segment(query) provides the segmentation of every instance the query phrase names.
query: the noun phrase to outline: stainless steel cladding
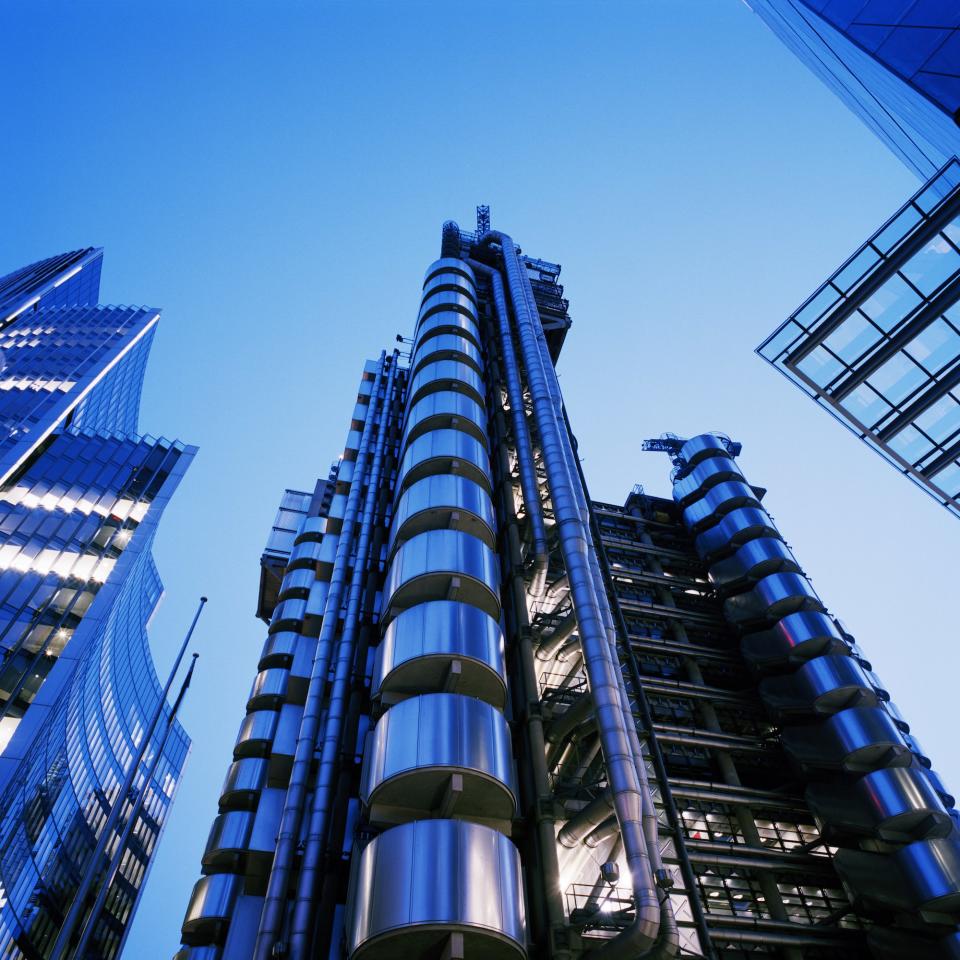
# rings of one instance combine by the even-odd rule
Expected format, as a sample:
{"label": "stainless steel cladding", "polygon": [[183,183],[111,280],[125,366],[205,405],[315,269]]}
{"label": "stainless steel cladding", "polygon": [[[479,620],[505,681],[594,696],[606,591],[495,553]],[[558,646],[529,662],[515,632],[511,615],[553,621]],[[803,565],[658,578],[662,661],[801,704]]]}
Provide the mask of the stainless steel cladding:
{"label": "stainless steel cladding", "polygon": [[274,710],[257,710],[247,714],[241,724],[234,749],[235,758],[266,756],[269,752],[276,731],[279,713]]}
{"label": "stainless steel cladding", "polygon": [[673,491],[674,499],[683,506],[687,506],[711,488],[721,483],[729,481],[743,481],[743,475],[734,461],[727,456],[716,456],[702,461],[674,484]]}
{"label": "stainless steel cladding", "polygon": [[708,489],[701,498],[692,502],[683,512],[684,522],[694,533],[698,532],[715,523],[724,516],[739,508],[750,507],[759,507],[759,500],[750,486],[741,481],[726,481]]}
{"label": "stainless steel cladding", "polygon": [[391,707],[378,721],[366,749],[361,797],[372,810],[372,819],[390,822],[421,818],[427,814],[503,822],[508,832],[516,804],[509,730],[505,717],[491,705],[471,697],[449,693],[433,693],[410,698]]}
{"label": "stainless steel cladding", "polygon": [[476,319],[476,306],[473,300],[466,294],[458,291],[439,291],[429,295],[424,299],[420,313],[421,319],[442,310],[455,310]]}
{"label": "stainless steel cladding", "polygon": [[288,570],[282,581],[279,593],[279,599],[283,600],[293,597],[299,597],[305,599],[315,579],[315,574],[314,570],[307,568]]}
{"label": "stainless steel cladding", "polygon": [[802,663],[812,658],[828,652],[841,651],[845,653],[847,648],[833,620],[823,612],[796,612],[783,617],[769,629],[748,633],[742,639],[742,649],[747,659],[759,666],[775,667]]}
{"label": "stainless steel cladding", "polygon": [[423,477],[441,473],[456,473],[467,477],[487,489],[491,490],[490,463],[485,446],[470,435],[455,429],[441,429],[425,433],[409,444],[403,457],[399,471],[398,488],[399,493]]}
{"label": "stainless steel cladding", "polygon": [[809,582],[799,573],[766,575],[751,590],[728,598],[724,604],[724,612],[734,624],[768,624],[792,613],[805,611],[822,612],[824,608]]}
{"label": "stainless steel cladding", "polygon": [[805,769],[837,769],[847,772],[867,772],[881,767],[909,764],[911,755],[908,747],[889,714],[880,708],[859,707],[844,710],[825,719],[817,725],[807,725],[784,728],[781,735],[784,748]]}
{"label": "stainless steel cladding", "polygon": [[222,960],[223,953],[221,947],[216,945],[205,945],[201,946],[184,946],[175,954],[173,960]]}
{"label": "stainless steel cladding", "polygon": [[255,817],[251,810],[221,812],[215,819],[207,841],[202,859],[202,865],[207,872],[237,872],[248,847]]}
{"label": "stainless steel cladding", "polygon": [[437,600],[416,605],[399,614],[387,627],[376,655],[373,680],[373,694],[378,695],[407,696],[417,693],[451,689],[484,700],[502,710],[506,696],[506,672],[503,635],[497,620],[477,607],[455,601]]}
{"label": "stainless steel cladding", "polygon": [[486,414],[482,406],[474,400],[462,393],[450,391],[441,391],[430,394],[411,406],[407,417],[401,447],[405,448],[411,442],[426,432],[441,429],[457,429],[467,433],[487,447]]}
{"label": "stainless steel cladding", "polygon": [[469,338],[454,334],[441,334],[420,342],[411,359],[411,376],[415,376],[418,371],[428,363],[444,360],[451,360],[468,364],[478,373],[483,374],[483,365],[480,350]]}
{"label": "stainless steel cladding", "polygon": [[[811,779],[804,796],[817,821],[820,843],[837,847],[832,862],[851,900],[852,910],[877,921],[868,937],[875,956],[888,960],[904,956],[949,955],[960,938],[954,928],[960,917],[960,847],[954,817],[944,804],[953,804],[899,712],[853,640],[836,626],[751,489],[733,466],[724,440],[707,434],[680,446],[674,498],[683,507],[683,522],[696,537],[696,550],[709,564],[710,578],[724,597],[724,617],[743,632],[741,647],[745,659],[768,674],[758,682],[759,697],[780,724],[780,745],[803,776]],[[937,930],[923,923],[954,926],[953,940],[936,943]]]}
{"label": "stainless steel cladding", "polygon": [[464,294],[476,305],[475,286],[473,280],[465,276],[462,267],[458,269],[443,269],[425,281],[421,299],[421,304],[438,292],[450,291]]}
{"label": "stainless steel cladding", "polygon": [[525,921],[520,858],[517,849],[503,834],[475,823],[442,820],[422,820],[391,828],[372,840],[364,849],[352,879],[347,939],[350,958],[370,960],[395,960],[399,957],[422,957],[441,952],[452,932],[462,936],[465,956],[481,956],[487,960],[517,960],[525,955]]}
{"label": "stainless steel cladding", "polygon": [[294,546],[288,565],[288,570],[298,567],[303,567],[313,570],[317,561],[321,554],[321,542],[314,540],[304,540]]}
{"label": "stainless steel cladding", "polygon": [[691,467],[695,466],[703,460],[712,457],[728,457],[727,446],[724,439],[712,434],[702,434],[687,440],[680,448],[679,455],[683,462]]}
{"label": "stainless steel cladding", "polygon": [[253,809],[256,805],[259,794],[265,784],[267,771],[267,761],[261,758],[245,757],[233,762],[228,769],[221,792],[220,803],[221,810],[238,809]]}
{"label": "stainless steel cladding", "polygon": [[837,853],[836,866],[854,900],[869,909],[917,912],[933,923],[956,924],[960,919],[960,841],[956,837],[913,842],[890,854],[882,854],[843,849]]}
{"label": "stainless steel cladding", "polygon": [[287,599],[277,604],[272,617],[269,631],[273,633],[283,630],[298,630],[306,614],[307,599]]}
{"label": "stainless steel cladding", "polygon": [[480,403],[484,402],[485,388],[482,376],[469,364],[455,360],[437,360],[425,364],[411,380],[409,390],[410,402],[414,403],[428,395],[443,390],[451,390],[460,392]]}
{"label": "stainless steel cladding", "polygon": [[876,706],[879,702],[877,694],[860,664],[850,656],[835,654],[818,657],[807,662],[791,674],[765,678],[758,687],[761,697],[770,709],[782,714],[794,713],[828,715],[851,706]]}
{"label": "stainless steel cladding", "polygon": [[[272,667],[289,667],[291,663],[295,652],[304,639],[300,634],[290,631],[283,631],[268,635],[262,650],[258,668],[262,670]],[[314,576],[313,571],[310,576]]]}
{"label": "stainless steel cladding", "polygon": [[762,537],[746,543],[737,550],[735,554],[710,566],[709,575],[711,580],[720,590],[729,591],[746,586],[772,573],[800,572],[801,568],[787,546],[781,540],[770,537]]}
{"label": "stainless steel cladding", "polygon": [[483,541],[456,530],[433,530],[418,535],[407,541],[396,551],[386,576],[383,590],[385,618],[391,618],[404,609],[429,600],[458,599],[476,606],[497,618],[500,612],[499,585],[499,567],[496,555]]}
{"label": "stainless steel cladding", "polygon": [[419,344],[433,336],[450,333],[457,334],[470,338],[478,347],[481,342],[479,329],[474,318],[463,313],[445,310],[424,315],[416,330],[415,343]]}
{"label": "stainless steel cladding", "polygon": [[247,710],[278,709],[285,699],[291,671],[281,668],[271,668],[259,672],[255,677],[247,705]]}
{"label": "stainless steel cladding", "polygon": [[407,393],[405,423],[381,604],[382,637],[375,659],[372,695],[382,713],[367,738],[360,794],[370,825],[383,827],[402,822],[371,840],[359,854],[350,896],[349,953],[364,957],[427,956],[435,947],[459,954],[460,947],[494,957],[523,955],[525,936],[519,855],[508,838],[516,811],[510,731],[501,710],[507,699],[504,642],[500,627],[500,579],[487,433],[486,394],[473,273],[465,263],[447,258],[428,268]]}
{"label": "stainless steel cladding", "polygon": [[426,477],[410,485],[400,498],[396,508],[388,546],[388,554],[413,536],[431,529],[455,529],[480,539],[489,547],[495,548],[495,516],[489,493],[478,484],[464,476],[452,474],[440,474]]}
{"label": "stainless steel cladding", "polygon": [[812,783],[806,789],[806,797],[821,826],[823,834],[839,843],[850,838],[873,837],[892,843],[949,836],[953,829],[953,821],[924,769],[912,766],[885,768],[867,774],[851,783]]}
{"label": "stainless steel cladding", "polygon": [[184,942],[191,945],[202,945],[208,943],[222,943],[237,898],[242,888],[242,878],[235,874],[219,873],[201,877],[195,885],[191,894],[182,928]]}
{"label": "stainless steel cladding", "polygon": [[749,540],[764,536],[780,536],[771,519],[761,507],[746,507],[734,510],[723,518],[720,522],[701,533],[695,539],[695,547],[699,556],[708,562],[734,551]]}

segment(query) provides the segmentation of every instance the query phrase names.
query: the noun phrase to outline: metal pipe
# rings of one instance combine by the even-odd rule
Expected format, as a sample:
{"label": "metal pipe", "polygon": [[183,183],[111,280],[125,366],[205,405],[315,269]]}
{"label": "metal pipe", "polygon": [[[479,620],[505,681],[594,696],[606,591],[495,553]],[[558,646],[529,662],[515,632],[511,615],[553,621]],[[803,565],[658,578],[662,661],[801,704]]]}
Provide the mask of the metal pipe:
{"label": "metal pipe", "polygon": [[599,825],[594,828],[583,840],[584,844],[593,849],[612,837],[619,836],[619,826],[615,817],[611,813],[608,818]]}
{"label": "metal pipe", "polygon": [[120,790],[103,827],[98,841],[66,917],[60,929],[49,960],[62,960],[67,955],[70,941],[81,919],[89,893],[100,870],[99,866],[111,837],[117,827],[125,800],[130,793],[138,770],[167,702],[167,696],[207,599],[201,596],[198,607],[169,674],[153,715],[127,772]]}
{"label": "metal pipe", "polygon": [[733,750],[753,754],[766,752],[768,747],[764,742],[734,735],[712,734],[673,725],[656,723],[655,728],[657,735],[663,742],[672,743],[681,743],[704,748],[729,751]]}
{"label": "metal pipe", "polygon": [[565,847],[572,848],[585,839],[589,833],[611,816],[612,808],[612,797],[608,789],[587,804],[571,818],[567,822],[558,834],[557,839]]}
{"label": "metal pipe", "polygon": [[[601,749],[600,739],[596,738],[591,742],[589,747],[581,747],[579,757],[579,761],[569,775],[569,779],[574,782],[583,782]],[[562,769],[557,775],[563,775]]]}
{"label": "metal pipe", "polygon": [[[509,609],[513,611],[512,627],[516,637],[514,648],[518,669],[510,683],[516,716],[521,720],[525,733],[524,741],[529,762],[523,766],[530,780],[529,810],[536,827],[536,847],[542,877],[547,930],[539,939],[547,944],[545,955],[560,960],[570,957],[564,936],[567,924],[562,898],[553,811],[553,799],[546,759],[546,749],[529,619],[527,591],[523,576],[521,547],[515,500],[509,477],[509,463],[504,443],[495,442],[499,471],[498,491],[503,515],[506,520],[504,548],[509,564]],[[502,408],[497,407],[491,412],[495,441],[503,440],[507,431]],[[500,380],[500,366],[496,355],[488,357],[495,382]],[[536,925],[539,911],[536,907],[538,900],[534,898],[532,916]],[[486,323],[485,332],[489,341],[488,329],[492,324]]]}
{"label": "metal pipe", "polygon": [[145,802],[146,796],[161,759],[174,723],[193,675],[198,654],[194,653],[187,673],[183,681],[178,695],[167,718],[162,739],[151,761],[135,803],[128,818],[116,849],[113,855],[93,906],[82,929],[79,943],[74,954],[75,960],[85,960],[99,918],[102,913],[107,897],[121,865],[122,859]]}
{"label": "metal pipe", "polygon": [[555,662],[561,664],[565,664],[569,661],[573,663],[579,662],[582,658],[578,637],[574,636],[571,640],[567,641],[557,652]]}
{"label": "metal pipe", "polygon": [[[346,576],[360,503],[361,490],[366,472],[375,413],[371,403],[363,428],[333,568],[296,745],[292,768],[277,836],[277,841],[252,960],[272,960],[286,909],[288,888],[294,855],[299,839],[310,769],[314,756],[320,725],[323,698],[345,585]],[[377,397],[382,383],[386,354],[383,350],[378,361],[371,397]]]}
{"label": "metal pipe", "polygon": [[519,270],[529,315],[538,317],[538,322],[532,324],[536,338],[542,370],[552,396],[554,406],[563,425],[561,433],[570,478],[583,527],[594,549],[587,551],[587,558],[595,594],[604,627],[611,660],[616,667],[619,684],[619,696],[624,726],[631,744],[643,800],[642,819],[644,837],[660,904],[660,928],[656,941],[644,955],[652,959],[675,956],[679,948],[679,936],[671,901],[666,891],[670,881],[669,873],[664,869],[659,846],[659,826],[643,753],[622,673],[617,642],[617,634],[595,543],[591,508],[586,495],[586,484],[569,425],[558,381],[546,341],[529,278],[525,270]]}
{"label": "metal pipe", "polygon": [[661,924],[661,910],[643,826],[643,795],[632,744],[624,719],[621,695],[623,680],[618,664],[612,663],[605,624],[599,607],[589,560],[591,545],[589,529],[585,528],[575,491],[560,425],[563,413],[549,385],[549,377],[542,363],[535,326],[526,297],[520,263],[512,240],[506,234],[490,233],[484,239],[498,239],[502,250],[542,451],[559,538],[578,624],[583,653],[599,729],[605,763],[630,873],[636,912],[633,924],[597,952],[607,960],[636,960],[636,955],[655,945]]}
{"label": "metal pipe", "polygon": [[571,612],[568,616],[563,619],[555,628],[553,633],[546,639],[541,642],[536,651],[536,655],[539,660],[551,660],[576,630],[577,623],[575,614]]}
{"label": "metal pipe", "polygon": [[499,272],[488,266],[468,258],[467,263],[476,272],[480,272],[489,277],[491,283],[505,377],[511,412],[511,419],[516,447],[521,489],[533,540],[534,560],[530,594],[535,599],[541,598],[545,588],[548,566],[548,548],[542,502],[533,459],[533,449],[525,413],[517,361],[511,334],[505,296]]}
{"label": "metal pipe", "polygon": [[544,599],[549,600],[557,599],[561,592],[568,589],[568,578],[565,572],[560,576],[549,586],[545,592]]}
{"label": "metal pipe", "polygon": [[[672,787],[657,737],[653,733],[653,721],[626,621],[614,590],[612,609],[619,627],[631,679],[644,725],[651,734],[646,741],[654,767],[669,825],[675,837],[683,837],[682,823],[673,798]],[[680,868],[685,887],[689,893],[688,900],[705,957],[714,960],[716,953],[713,949],[704,909],[699,897],[695,895],[697,884],[689,859],[681,855]],[[601,564],[604,582],[611,582],[611,570],[594,512],[591,506],[590,511],[590,523],[597,547],[598,558]],[[582,469],[578,460],[577,467],[581,482],[585,486]],[[565,412],[568,434],[572,432]],[[677,848],[683,850],[682,844]]]}
{"label": "metal pipe", "polygon": [[673,795],[687,800],[691,800],[732,805],[744,805],[784,810],[796,809],[803,810],[802,802],[796,799],[785,798],[781,799],[769,796],[761,800],[751,795],[746,794],[722,792],[714,789],[697,789],[674,786]]}
{"label": "metal pipe", "polygon": [[[344,630],[337,648],[334,680],[330,695],[319,766],[314,789],[309,824],[299,878],[290,934],[289,953],[291,960],[303,960],[308,951],[317,888],[329,816],[330,798],[335,778],[335,769],[352,671],[365,581],[367,576],[367,559],[375,518],[380,476],[388,431],[388,422],[399,352],[394,351],[386,384],[378,435],[364,501],[357,551],[350,585]],[[376,414],[372,403],[369,416]]]}
{"label": "metal pipe", "polygon": [[[666,891],[671,884],[669,872],[664,869],[659,843],[659,823],[650,786],[643,749],[640,742],[626,686],[623,682],[620,687],[620,700],[625,726],[632,745],[643,799],[643,825],[645,841],[659,895],[661,908],[661,926],[657,941],[646,955],[655,958],[675,956],[679,947],[679,935],[671,901]],[[594,542],[595,549],[589,555],[590,569],[603,620],[610,655],[622,676],[615,622],[606,587],[606,579],[600,565],[599,553],[602,548],[598,543],[591,507],[585,493],[586,485],[569,424],[559,391],[559,385],[555,383],[555,401],[562,411],[569,463],[579,482],[575,484],[575,491],[583,522]],[[537,328],[541,361],[545,369],[552,366],[542,328],[538,323]],[[528,301],[533,299],[527,281]]]}
{"label": "metal pipe", "polygon": [[[827,949],[845,951],[853,949],[858,935],[863,932],[855,928],[848,931],[836,928],[826,929],[823,935],[816,935],[817,928],[809,924],[798,924],[781,923],[778,930],[771,927],[773,922],[743,918],[745,927],[749,924],[752,929],[737,929],[734,921],[742,918],[718,918],[710,920],[711,935],[714,939],[726,943],[775,947],[794,950],[807,948],[823,950]],[[795,932],[784,931],[784,927],[793,927]],[[846,932],[850,933],[848,938],[837,934]],[[835,953],[835,956],[843,956],[845,953]]]}
{"label": "metal pipe", "polygon": [[546,730],[546,739],[548,743],[557,743],[563,740],[582,724],[586,722],[591,718],[592,710],[592,699],[588,693],[584,693],[561,714],[551,721]]}
{"label": "metal pipe", "polygon": [[764,855],[759,851],[746,848],[744,844],[727,844],[685,840],[685,848],[691,861],[720,869],[735,867],[752,870],[758,872],[767,871],[792,872],[810,876],[811,872],[822,871],[825,878],[831,875],[829,858],[808,855],[801,859],[797,855],[782,851],[771,851],[769,855]]}

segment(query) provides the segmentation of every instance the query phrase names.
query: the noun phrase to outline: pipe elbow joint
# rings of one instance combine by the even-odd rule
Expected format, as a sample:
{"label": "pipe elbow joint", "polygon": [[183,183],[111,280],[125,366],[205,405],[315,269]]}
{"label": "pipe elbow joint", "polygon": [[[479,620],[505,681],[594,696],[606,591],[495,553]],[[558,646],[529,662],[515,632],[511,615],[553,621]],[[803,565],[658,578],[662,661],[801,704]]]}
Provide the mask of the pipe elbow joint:
{"label": "pipe elbow joint", "polygon": [[660,917],[661,913],[659,904],[655,898],[653,902],[638,903],[635,919],[630,926],[591,955],[600,960],[639,960],[647,955],[656,945],[660,929]]}

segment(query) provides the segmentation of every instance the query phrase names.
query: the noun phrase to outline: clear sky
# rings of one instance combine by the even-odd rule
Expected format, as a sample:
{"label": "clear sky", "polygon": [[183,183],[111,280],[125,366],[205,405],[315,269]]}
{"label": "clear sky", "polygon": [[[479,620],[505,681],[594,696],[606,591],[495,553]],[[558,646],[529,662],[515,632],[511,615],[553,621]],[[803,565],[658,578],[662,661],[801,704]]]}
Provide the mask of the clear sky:
{"label": "clear sky", "polygon": [[163,307],[143,403],[141,429],[197,443],[201,450],[162,523],[155,555],[169,593],[151,631],[159,667],[166,669],[201,592],[211,597],[197,634],[201,660],[182,716],[195,746],[128,945],[127,957],[171,957],[266,630],[254,617],[260,553],[284,487],[310,489],[342,448],[362,361],[413,328],[423,268],[439,255],[440,223],[453,217],[472,230],[475,204],[490,203],[494,226],[512,234],[528,253],[561,263],[574,324],[558,368],[593,497],[620,502],[638,480],[652,493],[668,493],[668,459],[639,450],[645,437],[723,429],[745,445],[741,464],[752,482],[769,488],[766,504],[826,602],[856,636],[947,780],[960,788],[960,760],[954,747],[956,546],[959,524],[752,353],[754,347],[918,187],[911,175],[767,30],[740,0],[553,3],[181,2],[7,0],[0,10],[5,142],[0,272],[88,243],[105,247],[103,301]]}

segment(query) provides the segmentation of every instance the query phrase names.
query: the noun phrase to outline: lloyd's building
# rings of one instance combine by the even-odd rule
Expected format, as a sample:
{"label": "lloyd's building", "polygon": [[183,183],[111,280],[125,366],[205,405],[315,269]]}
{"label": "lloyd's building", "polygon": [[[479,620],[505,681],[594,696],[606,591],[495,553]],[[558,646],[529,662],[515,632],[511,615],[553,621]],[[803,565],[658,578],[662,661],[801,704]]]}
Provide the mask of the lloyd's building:
{"label": "lloyd's building", "polygon": [[712,434],[647,442],[672,460],[673,499],[649,497],[638,486],[621,505],[590,501],[554,368],[570,323],[557,265],[522,254],[510,236],[492,230],[483,207],[475,235],[445,224],[440,258],[427,268],[410,353],[385,352],[363,369],[340,459],[310,492],[287,491],[263,559],[258,613],[269,624],[211,830],[184,918],[178,960],[455,960],[710,958],[931,958],[960,956],[960,839],[953,797],[869,661],[869,637],[861,647],[817,593],[765,507],[765,491],[744,477],[736,441]]}

